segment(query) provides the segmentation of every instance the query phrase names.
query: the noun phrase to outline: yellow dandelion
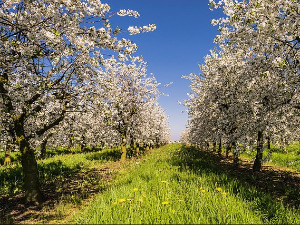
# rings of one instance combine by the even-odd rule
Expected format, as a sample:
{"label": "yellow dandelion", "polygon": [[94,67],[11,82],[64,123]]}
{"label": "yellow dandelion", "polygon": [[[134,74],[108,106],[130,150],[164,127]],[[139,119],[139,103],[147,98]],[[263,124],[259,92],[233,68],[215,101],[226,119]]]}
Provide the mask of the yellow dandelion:
{"label": "yellow dandelion", "polygon": [[219,187],[215,189],[220,192],[223,190],[221,189],[223,188]]}
{"label": "yellow dandelion", "polygon": [[167,201],[163,201],[162,204],[164,205],[168,205],[170,203]]}
{"label": "yellow dandelion", "polygon": [[118,203],[117,202],[113,202],[113,205],[117,205]]}
{"label": "yellow dandelion", "polygon": [[140,189],[137,188],[133,188],[133,191],[136,192]]}
{"label": "yellow dandelion", "polygon": [[200,191],[203,193],[206,191],[203,189]]}
{"label": "yellow dandelion", "polygon": [[119,203],[122,203],[126,201],[126,199],[119,199]]}
{"label": "yellow dandelion", "polygon": [[133,201],[135,199],[132,198],[130,198],[126,200],[130,201]]}
{"label": "yellow dandelion", "polygon": [[164,180],[160,181],[163,183],[167,183],[168,182]]}

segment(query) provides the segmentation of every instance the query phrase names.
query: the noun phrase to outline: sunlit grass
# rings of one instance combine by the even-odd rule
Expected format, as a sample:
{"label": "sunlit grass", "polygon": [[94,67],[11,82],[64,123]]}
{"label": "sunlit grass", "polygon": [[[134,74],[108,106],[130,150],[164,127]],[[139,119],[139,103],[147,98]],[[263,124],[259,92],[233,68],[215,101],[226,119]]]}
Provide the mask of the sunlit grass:
{"label": "sunlit grass", "polygon": [[[282,167],[287,168],[300,172],[300,145],[299,141],[294,143],[287,146],[286,151],[284,151],[278,147],[273,145],[271,145],[271,149],[265,149],[264,153],[263,154],[263,159],[270,158],[263,164],[268,164]],[[241,154],[241,156],[249,159],[253,159],[255,157],[256,151],[254,148],[252,151],[247,151]]]}
{"label": "sunlit grass", "polygon": [[236,224],[245,223],[300,223],[300,216],[298,212],[291,208],[287,208],[280,202],[275,201],[269,194],[261,193],[253,187],[244,183],[210,167],[209,159],[193,157],[189,154],[190,149],[177,144],[173,144],[157,149],[154,153],[117,176],[115,182],[104,192],[98,195],[92,203],[83,211],[77,214],[72,222],[81,223],[101,223],[128,224],[153,223],[160,224],[164,223],[169,224],[180,224],[193,223],[191,224],[232,223]]}

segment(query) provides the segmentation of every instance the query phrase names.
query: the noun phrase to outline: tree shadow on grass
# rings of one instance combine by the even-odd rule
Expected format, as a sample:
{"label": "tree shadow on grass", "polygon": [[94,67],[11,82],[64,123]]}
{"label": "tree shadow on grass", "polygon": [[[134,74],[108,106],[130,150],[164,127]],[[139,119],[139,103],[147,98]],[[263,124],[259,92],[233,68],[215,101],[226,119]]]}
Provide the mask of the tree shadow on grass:
{"label": "tree shadow on grass", "polygon": [[15,193],[21,190],[22,188],[22,167],[21,169],[20,165],[14,165],[12,166],[4,167],[0,167],[0,196],[7,193]]}
{"label": "tree shadow on grass", "polygon": [[[44,195],[44,202],[38,206],[33,206],[25,203],[24,192],[10,190],[8,194],[0,196],[0,223],[19,223],[27,220],[48,221],[52,219],[57,219],[57,214],[45,214],[44,208],[54,209],[56,205],[60,204],[62,202],[75,204],[79,203],[85,199],[89,198],[92,194],[104,191],[107,187],[108,181],[111,180],[116,171],[119,162],[115,162],[116,165],[111,168],[105,165],[96,169],[86,171],[86,170],[81,163],[70,165],[65,165],[61,160],[46,163],[42,162],[38,163],[38,167],[41,179],[41,188]],[[3,171],[0,171],[0,178],[4,178],[8,179],[8,185],[12,185],[11,181],[17,179],[17,183],[15,186],[22,189],[22,170],[20,166]],[[102,152],[90,155],[89,160],[104,160],[111,161],[118,158],[116,153]],[[2,182],[0,185],[2,188]]]}
{"label": "tree shadow on grass", "polygon": [[182,146],[179,157],[173,157],[171,163],[182,168],[187,168],[200,175],[203,174],[211,175],[211,179],[220,186],[226,187],[230,188],[232,193],[240,197],[245,200],[254,202],[255,208],[263,212],[266,216],[266,220],[271,220],[277,214],[282,202],[286,206],[293,207],[299,210],[300,198],[300,174],[281,170],[275,170],[271,167],[263,166],[262,171],[255,173],[252,172],[252,167],[248,162],[243,162],[239,165],[234,164],[230,161],[218,156],[216,153],[207,151],[202,151],[195,148],[194,147]]}
{"label": "tree shadow on grass", "polygon": [[86,156],[86,159],[91,160],[98,160],[115,161],[119,161],[121,157],[122,152],[120,150],[114,149],[116,150],[106,151],[96,152]]}

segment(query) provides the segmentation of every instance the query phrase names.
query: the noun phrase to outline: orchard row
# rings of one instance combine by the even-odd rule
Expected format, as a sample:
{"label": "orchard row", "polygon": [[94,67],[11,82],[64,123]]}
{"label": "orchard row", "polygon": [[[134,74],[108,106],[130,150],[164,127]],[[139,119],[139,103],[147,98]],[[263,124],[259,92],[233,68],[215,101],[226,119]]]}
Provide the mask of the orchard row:
{"label": "orchard row", "polygon": [[[165,113],[158,104],[157,99],[160,94],[155,77],[146,74],[146,64],[141,57],[136,57],[132,55],[137,49],[136,43],[124,38],[119,38],[122,32],[118,26],[112,27],[108,18],[115,16],[129,16],[138,17],[139,13],[132,10],[121,10],[115,13],[110,10],[110,6],[94,0],[61,1],[53,0],[24,1],[20,0],[6,0],[0,2],[0,133],[1,145],[5,146],[7,154],[16,147],[20,151],[26,198],[28,202],[38,202],[42,200],[35,151],[40,149],[43,157],[46,145],[71,147],[75,145],[86,146],[100,144],[104,146],[122,145],[123,151],[122,159],[126,157],[126,144],[132,143],[148,145],[169,142],[169,133]],[[143,27],[129,27],[127,31],[130,35],[155,30],[155,25],[151,24]]]}
{"label": "orchard row", "polygon": [[221,146],[225,144],[227,151],[232,150],[236,162],[238,161],[239,151],[238,145],[256,144],[257,152],[253,168],[254,171],[260,171],[265,142],[279,143],[283,144],[299,140],[300,136],[300,97],[299,93],[300,83],[300,54],[299,50],[300,46],[300,5],[298,0],[256,0],[250,1],[222,0],[217,2],[210,0],[211,8],[222,8],[226,17],[218,20],[212,20],[212,25],[218,25],[220,33],[214,41],[217,46],[210,54],[205,57],[205,63],[200,66],[202,73],[198,75],[192,74],[187,77],[191,82],[191,93],[186,103],[189,110],[189,127],[182,135],[182,141],[196,145],[207,146],[209,142],[215,147],[219,144],[219,151],[221,154]]}

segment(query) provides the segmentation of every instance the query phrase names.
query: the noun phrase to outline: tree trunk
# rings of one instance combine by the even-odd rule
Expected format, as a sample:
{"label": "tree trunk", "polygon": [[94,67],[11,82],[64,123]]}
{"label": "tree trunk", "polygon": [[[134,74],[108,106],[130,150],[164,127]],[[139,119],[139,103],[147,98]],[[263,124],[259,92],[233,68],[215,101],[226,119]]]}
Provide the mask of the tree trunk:
{"label": "tree trunk", "polygon": [[263,141],[263,133],[262,131],[258,131],[257,142],[257,151],[256,158],[254,162],[253,168],[253,172],[255,172],[260,171],[262,166],[263,150],[264,150],[263,147],[264,142]]}
{"label": "tree trunk", "polygon": [[159,148],[159,138],[157,136],[155,139],[155,148]]}
{"label": "tree trunk", "polygon": [[44,138],[42,141],[41,146],[40,144],[41,157],[40,155],[41,159],[45,159],[46,155],[46,149],[47,143],[49,139],[53,134],[54,133],[48,133]]}
{"label": "tree trunk", "polygon": [[210,143],[206,142],[206,151],[209,151],[209,144]]}
{"label": "tree trunk", "polygon": [[23,151],[22,158],[23,176],[25,193],[25,197],[27,202],[32,202],[36,204],[41,202],[43,197],[40,188],[39,176],[38,171],[37,164],[34,153],[28,146],[24,146]]}
{"label": "tree trunk", "polygon": [[40,146],[41,156],[40,154],[41,159],[45,159],[46,155],[46,147],[48,139],[47,138],[43,140]]}
{"label": "tree trunk", "polygon": [[140,144],[136,143],[136,156],[139,156],[139,145]]}
{"label": "tree trunk", "polygon": [[213,144],[213,152],[217,151],[216,150],[216,141],[214,141]]}
{"label": "tree trunk", "polygon": [[72,135],[69,139],[69,142],[67,148],[70,152],[70,150],[73,145],[73,139],[74,139]]}
{"label": "tree trunk", "polygon": [[4,165],[5,166],[9,166],[11,163],[11,159],[10,155],[11,151],[11,145],[9,144],[7,144],[5,152]]}
{"label": "tree trunk", "polygon": [[226,150],[226,158],[230,157],[229,156],[229,152],[230,152],[232,147],[231,143],[227,145]]}
{"label": "tree trunk", "polygon": [[97,146],[94,144],[89,145],[91,146],[91,149],[93,152],[97,150]]}
{"label": "tree trunk", "polygon": [[123,163],[126,159],[126,152],[127,154],[126,146],[126,142],[125,135],[122,135],[121,152],[122,151],[121,160]]}
{"label": "tree trunk", "polygon": [[33,149],[30,148],[29,142],[25,136],[24,130],[23,127],[23,120],[20,118],[15,120],[16,136],[16,140],[20,150],[21,154],[21,161],[23,173],[23,185],[25,192],[25,196],[26,202],[31,203],[38,204],[42,202],[43,198],[43,197],[42,193],[40,189],[39,174],[38,170],[37,163]]}
{"label": "tree trunk", "polygon": [[134,140],[132,136],[130,138],[130,151],[128,153],[129,158],[132,158],[134,154],[135,148]]}
{"label": "tree trunk", "polygon": [[86,136],[82,135],[81,140],[82,140],[80,146],[80,150],[83,151],[84,151],[86,146],[85,137]]}
{"label": "tree trunk", "polygon": [[232,147],[233,151],[232,149],[233,155],[234,159],[233,157],[233,162],[234,164],[238,164],[239,159],[238,156],[238,154],[239,156],[237,147],[236,142],[232,142]]}
{"label": "tree trunk", "polygon": [[218,151],[218,155],[221,156],[222,154],[222,140],[220,137],[219,142]]}
{"label": "tree trunk", "polygon": [[271,149],[270,142],[270,136],[269,136],[265,139],[267,139],[267,148],[270,149]]}
{"label": "tree trunk", "polygon": [[101,150],[103,150],[105,145],[105,142],[101,141],[100,144],[101,142],[100,146],[101,144]]}

